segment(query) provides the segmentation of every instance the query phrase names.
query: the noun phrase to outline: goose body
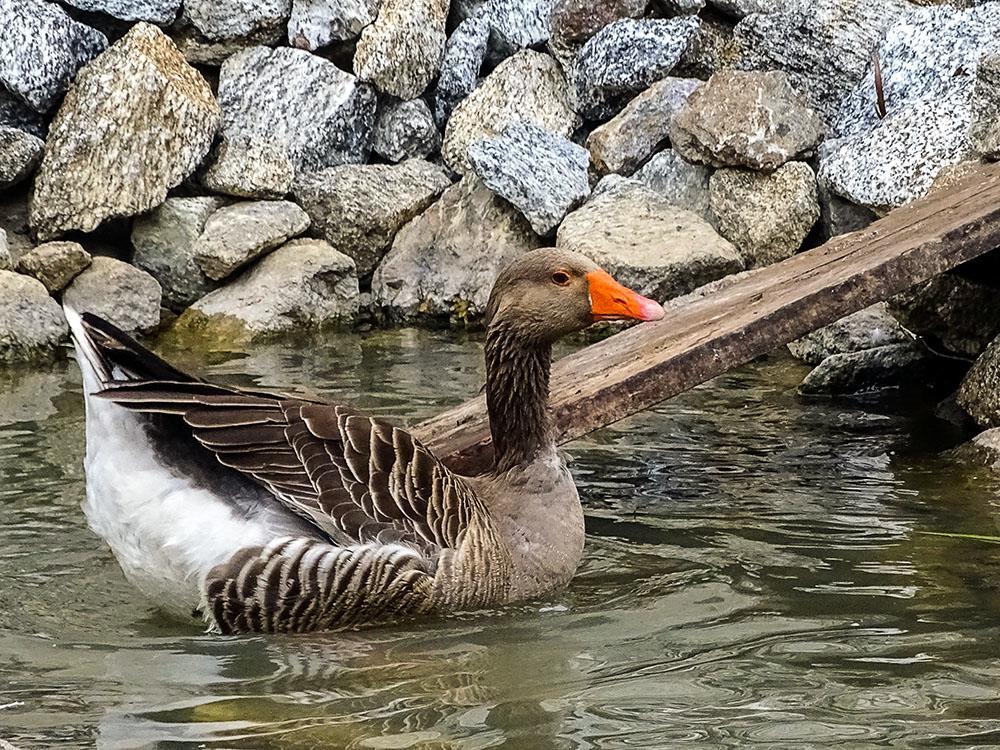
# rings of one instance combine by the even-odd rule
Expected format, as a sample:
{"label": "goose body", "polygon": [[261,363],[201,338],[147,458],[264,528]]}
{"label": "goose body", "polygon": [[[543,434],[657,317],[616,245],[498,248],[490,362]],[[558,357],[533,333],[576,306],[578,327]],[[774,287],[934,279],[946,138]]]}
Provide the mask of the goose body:
{"label": "goose body", "polygon": [[185,617],[197,612],[218,632],[296,632],[370,625],[423,614],[465,611],[537,597],[567,584],[576,570],[584,547],[583,513],[574,482],[548,428],[547,399],[551,343],[601,317],[660,318],[663,308],[619,285],[584,257],[562,251],[542,250],[526,254],[500,275],[488,308],[486,389],[496,456],[494,471],[476,478],[454,474],[405,429],[339,405],[215,385],[181,372],[99,317],[66,310],[83,377],[86,406],[86,516],[92,529],[108,543],[128,580],[160,607]]}

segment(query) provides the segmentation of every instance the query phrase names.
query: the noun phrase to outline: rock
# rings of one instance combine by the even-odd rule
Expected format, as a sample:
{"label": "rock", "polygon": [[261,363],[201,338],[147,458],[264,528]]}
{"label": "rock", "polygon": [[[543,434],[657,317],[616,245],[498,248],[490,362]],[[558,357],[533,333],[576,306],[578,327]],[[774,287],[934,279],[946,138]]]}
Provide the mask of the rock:
{"label": "rock", "polygon": [[29,133],[15,128],[0,127],[0,189],[11,186],[27,178],[34,170],[41,159],[44,147],[44,141]]}
{"label": "rock", "polygon": [[1000,469],[1000,428],[992,428],[983,431],[976,435],[969,441],[947,452],[948,457],[960,461],[980,463],[994,470]]}
{"label": "rock", "polygon": [[789,160],[811,153],[823,136],[823,125],[819,118],[790,86],[787,77],[781,72],[756,72],[724,71],[714,74],[705,85],[694,91],[674,117],[670,126],[670,137],[673,148],[688,161],[718,166],[742,166],[754,169],[774,170]]}
{"label": "rock", "polygon": [[0,84],[40,113],[49,110],[68,87],[79,69],[100,53],[107,45],[107,38],[99,32],[73,20],[57,4],[38,0],[0,0],[0,72]]}
{"label": "rock", "polygon": [[42,283],[27,276],[0,269],[0,362],[30,361],[51,356],[66,336],[67,327],[58,303],[53,300]]}
{"label": "rock", "polygon": [[582,48],[577,56],[573,74],[579,110],[586,119],[602,119],[617,112],[629,99],[669,73],[679,61],[699,26],[698,18],[685,16],[668,19],[623,19],[613,22],[593,36]]}
{"label": "rock", "polygon": [[820,183],[818,187],[818,195],[820,206],[820,224],[824,241],[839,235],[863,229],[878,218],[874,212],[862,206],[858,206],[837,196]]}
{"label": "rock", "polygon": [[438,151],[441,145],[441,135],[436,127],[434,118],[427,103],[421,98],[405,102],[394,102],[385,106],[379,114],[374,130],[373,141],[373,151],[388,161],[395,163],[410,158],[424,158]]}
{"label": "rock", "polygon": [[635,18],[644,14],[649,4],[649,0],[557,0],[550,15],[551,39],[567,47],[580,47],[598,32],[615,21],[625,18]]}
{"label": "rock", "polygon": [[158,24],[169,24],[174,20],[180,8],[182,0],[64,0],[70,5],[84,11],[102,13],[124,21],[146,21]]}
{"label": "rock", "polygon": [[811,365],[818,365],[829,356],[857,352],[884,346],[910,343],[914,338],[891,316],[885,303],[879,303],[840,319],[834,323],[818,329],[789,344],[788,349],[793,356]]}
{"label": "rock", "polygon": [[608,122],[595,129],[587,139],[587,145],[597,169],[601,174],[612,173],[630,175],[647,159],[661,147],[668,137],[670,122],[691,95],[703,82],[694,79],[668,77],[657,82],[631,101],[624,110]]}
{"label": "rock", "polygon": [[670,204],[645,185],[631,179],[608,177],[609,186],[595,194],[589,202],[565,218],[557,234],[557,246],[583,253],[598,263],[622,283],[649,297],[661,301],[689,292],[706,283],[741,270],[744,265],[736,249],[699,216]]}
{"label": "rock", "polygon": [[810,372],[799,386],[799,392],[803,394],[847,394],[893,387],[912,386],[926,380],[930,366],[930,357],[914,342],[894,344],[854,352],[830,355]]}
{"label": "rock", "polygon": [[303,177],[295,186],[295,197],[312,219],[314,231],[319,232],[334,248],[354,259],[359,277],[367,278],[381,260],[400,228],[429,206],[451,183],[442,168],[420,160],[409,160],[395,166],[377,165],[354,165],[331,168]]}
{"label": "rock", "polygon": [[633,175],[634,179],[646,185],[669,203],[697,214],[714,226],[717,221],[710,204],[710,178],[712,170],[701,165],[692,164],[684,160],[672,149],[667,149],[655,155],[637,172]]}
{"label": "rock", "polygon": [[660,4],[673,15],[690,15],[699,13],[704,8],[706,4],[705,0],[659,0]]}
{"label": "rock", "polygon": [[708,0],[708,4],[723,13],[739,18],[758,13],[773,13],[778,12],[795,0]]}
{"label": "rock", "polygon": [[997,115],[1000,110],[1000,54],[992,54],[984,57],[980,60],[972,100],[972,124],[970,130],[970,146],[975,153],[988,159],[1000,160],[1000,119]]}
{"label": "rock", "polygon": [[47,131],[46,119],[44,115],[32,109],[24,102],[0,86],[0,127],[7,128],[13,128],[25,131],[43,140]]}
{"label": "rock", "polygon": [[423,317],[464,325],[479,319],[485,310],[490,290],[500,270],[519,255],[540,245],[540,241],[523,217],[505,201],[496,197],[473,175],[468,175],[458,184],[447,189],[438,201],[399,231],[389,252],[375,271],[372,280],[373,305],[382,316],[393,322],[404,322]]}
{"label": "rock", "polygon": [[127,332],[150,332],[159,325],[162,291],[158,282],[148,273],[127,263],[109,257],[95,256],[88,268],[78,275],[66,289],[62,300],[79,312],[91,312],[104,318]]}
{"label": "rock", "polygon": [[994,340],[976,360],[963,381],[957,393],[958,404],[982,427],[1000,427],[1000,340]]}
{"label": "rock", "polygon": [[447,40],[441,61],[440,72],[435,94],[435,116],[439,125],[444,126],[456,105],[471,93],[477,84],[479,73],[484,61],[490,36],[490,26],[484,15],[469,17],[461,23]]}
{"label": "rock", "polygon": [[217,41],[237,39],[271,31],[283,31],[291,12],[291,0],[254,0],[250,2],[243,0],[184,0],[184,8],[185,14],[197,30],[209,40]]}
{"label": "rock", "polygon": [[521,49],[532,47],[545,43],[549,38],[551,25],[550,18],[557,0],[491,0],[486,6],[486,16],[492,29],[491,44],[494,48],[494,56],[500,59],[508,56]]}
{"label": "rock", "polygon": [[468,158],[474,171],[489,189],[515,206],[529,221],[533,229],[540,235],[546,235],[556,228],[568,212],[580,205],[590,195],[588,150],[529,122],[519,122],[509,126],[498,136],[475,141],[468,149]]}
{"label": "rock", "polygon": [[312,51],[336,41],[347,41],[357,39],[363,29],[375,20],[381,0],[292,0],[291,16],[287,28],[289,45],[299,48]]}
{"label": "rock", "polygon": [[696,78],[706,80],[719,71],[733,68],[739,58],[739,47],[734,38],[734,28],[728,20],[709,15],[703,18],[699,28],[691,40],[674,72],[676,76]]}
{"label": "rock", "polygon": [[445,28],[449,8],[448,0],[384,0],[376,20],[361,33],[354,59],[355,70],[361,80],[372,82],[381,92],[406,100],[420,96],[439,72],[446,39]]}
{"label": "rock", "polygon": [[225,204],[222,198],[211,197],[170,197],[153,212],[136,219],[131,237],[134,250],[133,263],[156,278],[162,287],[164,305],[176,311],[182,310],[218,286],[205,275],[195,260],[196,244],[210,215]]}
{"label": "rock", "polygon": [[567,97],[566,83],[557,63],[547,55],[529,50],[525,50],[504,61],[465,99],[455,108],[448,122],[442,147],[442,155],[446,164],[457,173],[464,173],[469,167],[467,152],[469,146],[480,138],[493,136],[519,120],[530,122],[559,135],[569,136],[579,122]]}
{"label": "rock", "polygon": [[222,134],[226,143],[206,177],[206,183],[229,194],[258,197],[280,197],[290,188],[289,173],[307,172],[347,163],[361,163],[368,157],[377,100],[372,90],[328,61],[299,49],[256,47],[229,58],[223,65],[220,74],[218,97],[223,115]]}
{"label": "rock", "polygon": [[141,22],[81,72],[53,121],[36,181],[29,220],[42,240],[70,230],[91,231],[107,218],[139,214],[162,203],[169,189],[191,174],[207,153],[219,124],[219,109],[205,80],[185,62],[171,41],[156,27]]}
{"label": "rock", "polygon": [[804,95],[806,102],[828,122],[832,121],[845,97],[869,68],[872,53],[888,27],[913,10],[905,0],[811,0],[807,2],[782,2],[774,12],[755,13],[744,18],[735,28],[734,39],[739,49],[738,67],[750,70],[780,70],[786,73],[794,89]]}
{"label": "rock", "polygon": [[231,40],[213,41],[201,35],[191,24],[171,28],[171,37],[188,64],[218,68],[230,57],[238,53],[263,44],[274,44],[277,40],[273,34],[258,34]]}
{"label": "rock", "polygon": [[717,216],[719,233],[735,245],[749,267],[760,267],[783,260],[795,254],[819,217],[816,177],[807,163],[789,162],[771,174],[732,169],[722,169],[715,172],[710,179],[711,210]]}
{"label": "rock", "polygon": [[176,321],[175,328],[180,332],[208,331],[231,339],[253,339],[275,334],[351,322],[358,312],[358,284],[353,261],[322,240],[301,239],[292,241],[271,253],[237,279],[197,301]]}
{"label": "rock", "polygon": [[50,242],[39,245],[19,258],[16,268],[17,271],[41,281],[50,293],[62,291],[67,285],[90,265],[92,261],[91,256],[82,246],[75,242]]}
{"label": "rock", "polygon": [[208,278],[214,281],[221,281],[258,258],[304,232],[310,225],[309,217],[298,205],[287,201],[255,201],[238,203],[220,208],[208,217],[201,234],[194,245],[194,260]]}
{"label": "rock", "polygon": [[13,259],[9,247],[7,233],[5,229],[0,229],[0,270],[9,270],[13,268]]}

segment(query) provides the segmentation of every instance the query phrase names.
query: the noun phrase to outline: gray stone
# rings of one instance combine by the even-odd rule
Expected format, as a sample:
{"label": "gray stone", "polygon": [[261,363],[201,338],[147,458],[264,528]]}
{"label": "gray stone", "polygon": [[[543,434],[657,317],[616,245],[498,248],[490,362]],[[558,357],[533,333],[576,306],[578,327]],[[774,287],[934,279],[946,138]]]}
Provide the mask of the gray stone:
{"label": "gray stone", "polygon": [[717,221],[710,204],[710,178],[712,170],[704,166],[686,162],[674,149],[667,149],[655,155],[638,171],[633,175],[634,179],[646,185],[669,203],[697,214],[714,226]]}
{"label": "gray stone", "polygon": [[217,287],[217,283],[206,276],[195,260],[196,243],[202,232],[208,217],[224,204],[223,199],[212,197],[170,197],[152,213],[136,218],[131,237],[134,250],[133,263],[156,278],[162,287],[164,304],[175,311],[181,310]]}
{"label": "gray stone", "polygon": [[59,304],[51,298],[44,285],[35,279],[6,270],[0,270],[0,361],[4,363],[42,359],[53,355],[56,349],[66,336],[67,327]]}
{"label": "gray stone", "polygon": [[108,257],[96,256],[89,267],[77,276],[64,292],[63,301],[79,312],[89,312],[100,316],[127,332],[150,332],[160,324],[162,291],[158,282],[148,273],[127,263]]}
{"label": "gray stone", "polygon": [[141,22],[80,73],[54,119],[36,180],[29,221],[43,240],[70,230],[91,231],[107,218],[140,214],[162,203],[169,189],[191,174],[208,152],[219,124],[219,108],[206,81],[185,62],[171,41],[156,27]]}
{"label": "gray stone", "polygon": [[254,201],[237,203],[219,208],[207,218],[201,234],[195,243],[194,260],[208,278],[214,281],[221,281],[258,258],[304,232],[310,225],[309,217],[298,205],[287,201]]}
{"label": "gray stone", "polygon": [[0,127],[9,128],[15,128],[29,133],[37,137],[44,139],[47,129],[45,115],[32,109],[23,101],[7,91],[0,84]]}
{"label": "gray stone", "polygon": [[817,365],[831,355],[857,352],[889,345],[910,343],[913,339],[889,312],[886,303],[880,303],[847,316],[831,324],[814,331],[788,345],[788,349],[793,356],[811,365]]}
{"label": "gray stone", "polygon": [[706,80],[720,70],[732,69],[739,58],[739,47],[734,38],[734,27],[728,20],[714,16],[708,16],[702,20],[699,28],[693,37],[674,72],[675,76],[690,77]]}
{"label": "gray stone", "polygon": [[471,93],[476,86],[485,57],[490,36],[490,26],[483,14],[465,19],[454,31],[447,41],[444,49],[439,77],[435,93],[435,116],[439,125],[444,126],[456,105]]}
{"label": "gray stone", "polygon": [[168,24],[174,20],[180,8],[182,0],[65,0],[68,4],[85,11],[103,13],[118,19],[128,21],[146,21],[159,24]]}
{"label": "gray stone", "polygon": [[518,50],[539,45],[547,41],[550,34],[550,17],[557,0],[490,0],[486,6],[486,15],[492,30],[491,45],[494,49],[494,55],[499,58],[506,57]]}
{"label": "gray stone", "polygon": [[991,428],[979,433],[969,441],[947,452],[948,457],[961,461],[980,463],[994,470],[1000,470],[1000,428]]}
{"label": "gray stone", "polygon": [[291,18],[288,23],[288,40],[290,45],[298,48],[313,51],[336,41],[346,41],[357,39],[363,29],[371,23],[377,16],[380,0],[292,0]]}
{"label": "gray stone", "polygon": [[975,153],[988,159],[996,160],[1000,159],[1000,92],[1000,54],[992,54],[982,58],[979,63],[972,99],[972,122],[970,130],[970,146]]}
{"label": "gray stone", "polygon": [[0,270],[11,270],[13,267],[13,259],[9,247],[7,233],[5,229],[0,228]]}
{"label": "gray stone", "polygon": [[259,34],[249,37],[218,41],[208,40],[189,24],[171,28],[171,37],[187,62],[194,65],[218,68],[230,57],[238,53],[263,44],[273,44],[278,40],[267,34]]}
{"label": "gray stone", "polygon": [[44,147],[44,141],[31,134],[17,128],[0,127],[0,189],[14,185],[30,176],[41,159]]}
{"label": "gray stone", "polygon": [[99,32],[73,20],[57,4],[38,0],[0,0],[0,80],[0,84],[40,113],[49,110],[68,87],[79,69],[96,56],[107,46],[107,38]]}
{"label": "gray stone", "polygon": [[759,173],[733,169],[721,169],[713,174],[710,181],[711,207],[716,217],[719,232],[737,247],[748,267],[761,267],[783,260],[795,254],[819,217],[816,177],[807,163],[791,161],[772,173]]}
{"label": "gray stone", "polygon": [[646,186],[633,180],[611,176],[605,179],[609,184],[582,207],[565,218],[557,233],[557,246],[583,253],[598,263],[622,283],[660,302],[687,293],[704,284],[741,270],[743,263],[735,248],[699,216],[670,204]]}
{"label": "gray stone", "polygon": [[810,372],[799,386],[799,393],[814,395],[848,394],[904,386],[912,386],[926,380],[929,368],[930,358],[916,343],[910,342],[903,344],[893,344],[854,352],[830,355]]}
{"label": "gray stone", "polygon": [[467,149],[474,141],[495,135],[517,121],[528,121],[559,135],[570,135],[579,122],[567,96],[567,86],[557,62],[547,55],[530,50],[525,50],[505,60],[466,98],[455,108],[448,122],[442,147],[442,155],[446,164],[457,173],[464,173],[469,167]]}
{"label": "gray stone", "polygon": [[595,34],[613,22],[623,18],[634,18],[644,15],[650,0],[557,0],[550,15],[550,46],[557,58],[562,58],[561,52],[569,52],[573,58],[577,51]]}
{"label": "gray stone", "polygon": [[[218,95],[223,115],[222,133],[227,144],[208,174],[208,181],[214,186],[226,186],[226,193],[258,197],[277,197],[287,192],[289,165],[295,173],[312,171],[341,164],[364,162],[369,152],[372,129],[375,121],[376,97],[371,89],[326,60],[298,49],[256,47],[228,58],[221,68]],[[240,179],[240,169],[249,168],[244,179]],[[262,155],[264,159],[260,167],[254,165]]]}
{"label": "gray stone", "polygon": [[230,340],[253,339],[286,332],[298,331],[351,322],[358,313],[359,288],[353,261],[322,240],[300,239],[292,241],[271,253],[235,280],[197,301],[176,321],[175,328],[179,333],[210,333]]}
{"label": "gray stone", "polygon": [[473,175],[468,175],[458,184],[448,188],[437,202],[399,231],[389,252],[374,273],[372,280],[373,305],[380,315],[393,322],[404,322],[423,317],[448,321],[454,325],[465,325],[479,320],[485,310],[490,290],[501,269],[524,252],[539,247],[540,241],[522,216],[503,200],[496,197]]}
{"label": "gray stone", "polygon": [[589,119],[602,119],[617,112],[631,98],[671,72],[681,58],[699,26],[697,17],[684,16],[667,19],[623,19],[613,22],[593,36],[581,49],[576,60],[573,76],[580,114]]}
{"label": "gray stone", "polygon": [[590,151],[596,168],[601,173],[631,174],[668,140],[670,124],[674,116],[682,107],[690,95],[703,83],[695,79],[668,77],[655,83],[635,98],[613,119],[595,129],[587,139],[587,147]]}
{"label": "gray stone", "polygon": [[388,103],[380,112],[375,126],[373,138],[373,150],[380,156],[390,162],[399,162],[409,158],[424,158],[438,151],[441,145],[441,136],[429,107],[422,98],[409,101]]}
{"label": "gray stone", "polygon": [[254,0],[250,3],[245,0],[184,0],[184,12],[196,29],[209,40],[217,41],[237,39],[269,31],[283,31],[291,13],[291,0]]}
{"label": "gray stone", "polygon": [[372,82],[381,92],[406,100],[420,96],[439,72],[446,39],[445,28],[449,8],[448,0],[384,0],[376,21],[362,31],[356,50],[353,64],[360,79]]}
{"label": "gray stone", "polygon": [[740,18],[757,13],[772,13],[777,12],[796,0],[708,0],[708,4],[722,12],[735,17]]}
{"label": "gray stone", "polygon": [[1000,427],[1000,338],[993,341],[977,359],[963,381],[957,393],[958,404],[982,427]]}
{"label": "gray stone", "polygon": [[320,233],[332,246],[355,260],[359,277],[367,278],[381,260],[400,228],[429,206],[451,183],[442,168],[420,160],[409,160],[395,166],[377,165],[356,165],[337,167],[304,176],[295,186],[295,197],[313,220],[313,231]]}
{"label": "gray stone", "polygon": [[75,242],[51,242],[41,244],[20,257],[15,268],[19,272],[40,280],[51,294],[62,291],[67,285],[90,265],[92,261],[91,256],[82,246]]}
{"label": "gray stone", "polygon": [[755,169],[773,170],[792,159],[812,152],[823,136],[823,123],[792,88],[784,74],[776,71],[760,72],[722,71],[712,76],[707,83],[693,92],[671,122],[670,137],[673,148],[687,160],[717,166],[743,166]]}
{"label": "gray stone", "polygon": [[823,241],[849,232],[858,231],[865,228],[878,218],[874,212],[867,208],[852,203],[836,195],[820,183],[818,187],[818,196],[820,204],[820,223]]}
{"label": "gray stone", "polygon": [[522,121],[509,126],[498,136],[477,141],[469,147],[468,154],[473,170],[492,191],[512,204],[528,219],[533,229],[540,235],[546,235],[556,228],[568,212],[580,205],[591,194],[588,175],[589,155],[587,150],[534,124]]}

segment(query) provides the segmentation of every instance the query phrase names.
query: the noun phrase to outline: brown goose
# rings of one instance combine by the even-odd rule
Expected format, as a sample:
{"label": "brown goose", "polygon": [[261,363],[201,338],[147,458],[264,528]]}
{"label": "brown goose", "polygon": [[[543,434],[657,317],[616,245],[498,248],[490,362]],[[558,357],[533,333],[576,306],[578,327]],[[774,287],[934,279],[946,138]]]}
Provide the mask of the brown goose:
{"label": "brown goose", "polygon": [[576,488],[550,432],[547,407],[551,346],[559,338],[602,319],[658,320],[665,314],[659,304],[624,288],[584,256],[547,248],[525,254],[499,275],[487,310],[486,393],[497,464],[486,477],[462,477],[450,471],[404,429],[338,405],[213,385],[179,371],[100,318],[67,310],[86,391],[86,515],[93,530],[108,542],[128,579],[163,608],[187,615],[199,609],[211,628],[223,633],[308,631],[373,624],[430,612],[450,613],[536,597],[568,583],[578,566],[584,542],[583,516]]}

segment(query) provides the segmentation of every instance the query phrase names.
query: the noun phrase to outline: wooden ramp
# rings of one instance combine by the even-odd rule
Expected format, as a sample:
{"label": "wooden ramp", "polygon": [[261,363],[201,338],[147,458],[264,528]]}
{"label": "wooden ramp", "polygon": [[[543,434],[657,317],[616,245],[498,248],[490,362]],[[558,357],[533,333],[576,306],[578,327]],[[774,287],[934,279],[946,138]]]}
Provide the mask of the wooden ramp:
{"label": "wooden ramp", "polygon": [[[851,313],[896,294],[1000,246],[1000,164],[982,167],[954,186],[896,210],[864,230],[835,238],[822,246],[724,283],[703,297],[671,308],[661,322],[636,326],[557,361],[553,366],[550,401],[559,442],[566,442],[665,400]],[[484,397],[478,397],[417,426],[414,431],[454,468],[470,474],[488,469],[492,456]]]}

